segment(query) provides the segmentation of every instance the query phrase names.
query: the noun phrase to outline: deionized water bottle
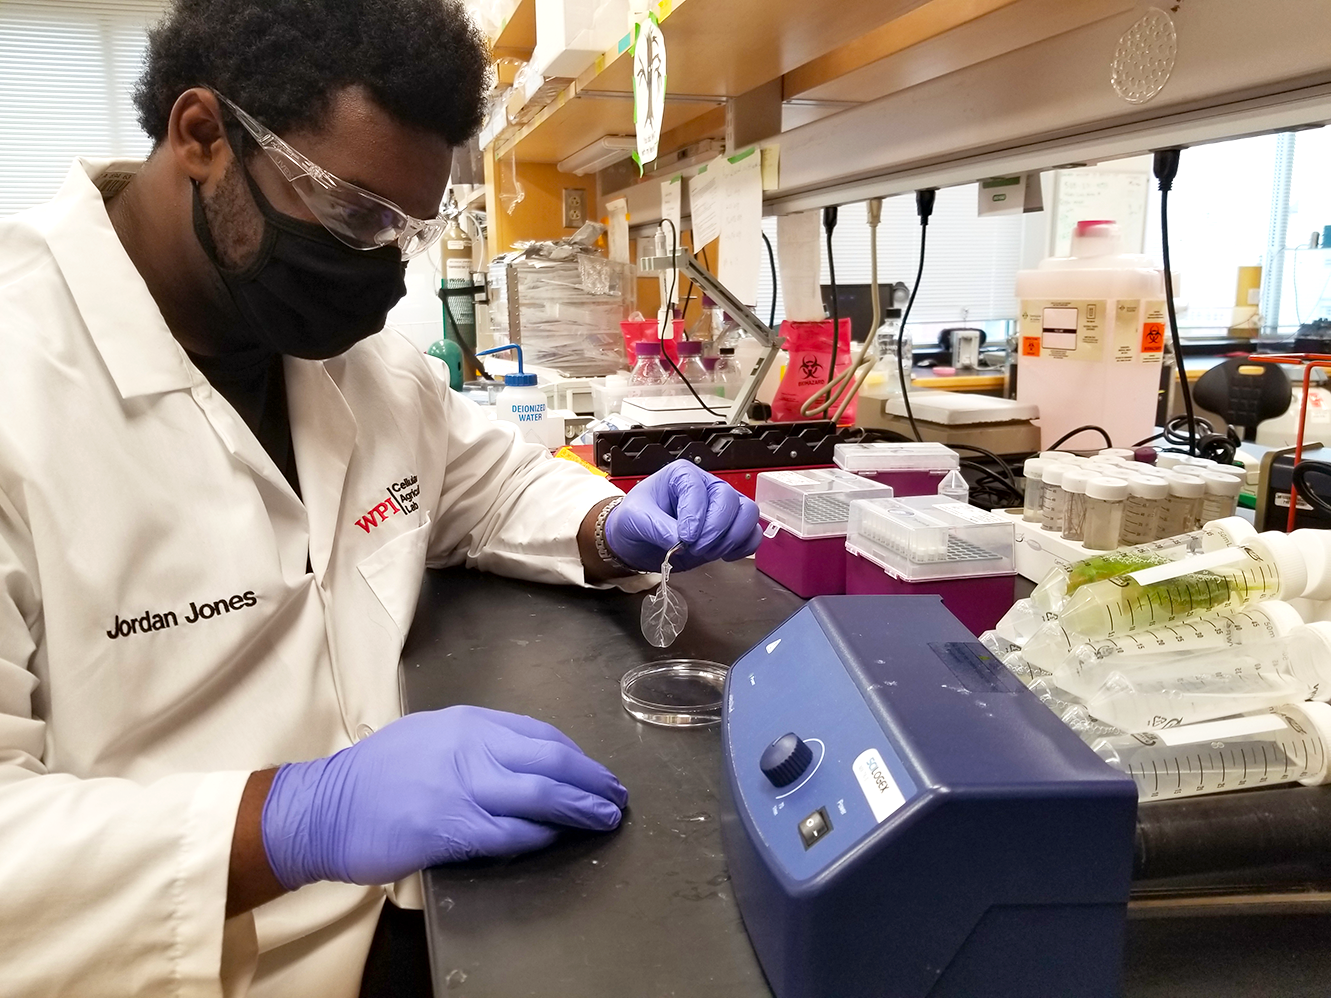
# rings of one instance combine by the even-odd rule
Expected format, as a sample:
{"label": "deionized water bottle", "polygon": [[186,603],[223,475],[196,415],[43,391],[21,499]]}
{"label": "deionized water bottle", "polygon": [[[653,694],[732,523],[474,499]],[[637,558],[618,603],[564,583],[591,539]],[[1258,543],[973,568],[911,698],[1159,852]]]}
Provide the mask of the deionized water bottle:
{"label": "deionized water bottle", "polygon": [[1107,763],[1130,776],[1136,782],[1141,802],[1238,790],[1295,782],[1317,786],[1331,779],[1328,763],[1328,748],[1331,744],[1331,705],[1316,702],[1280,705],[1270,710],[1159,731],[1104,737],[1091,742],[1092,749]]}

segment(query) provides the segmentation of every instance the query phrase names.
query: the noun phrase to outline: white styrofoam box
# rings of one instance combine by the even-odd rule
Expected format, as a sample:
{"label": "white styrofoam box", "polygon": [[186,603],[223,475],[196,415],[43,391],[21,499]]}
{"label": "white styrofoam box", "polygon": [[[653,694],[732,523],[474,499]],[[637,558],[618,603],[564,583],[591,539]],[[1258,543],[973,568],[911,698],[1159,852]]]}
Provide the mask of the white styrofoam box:
{"label": "white styrofoam box", "polygon": [[628,0],[535,0],[537,42],[531,61],[534,68],[546,77],[577,77],[593,63],[597,57],[616,45],[624,34],[628,19]]}
{"label": "white styrofoam box", "polygon": [[705,410],[692,395],[645,396],[626,398],[621,402],[621,414],[646,427],[679,424],[711,424],[725,422],[733,402],[717,397],[703,396],[710,411]]}
{"label": "white styrofoam box", "polygon": [[[969,393],[931,389],[910,390],[909,398],[913,414],[919,420],[946,425],[962,425],[1019,421],[1035,419],[1039,416],[1038,405]],[[906,416],[905,402],[898,396],[886,401],[885,411],[892,415]]]}

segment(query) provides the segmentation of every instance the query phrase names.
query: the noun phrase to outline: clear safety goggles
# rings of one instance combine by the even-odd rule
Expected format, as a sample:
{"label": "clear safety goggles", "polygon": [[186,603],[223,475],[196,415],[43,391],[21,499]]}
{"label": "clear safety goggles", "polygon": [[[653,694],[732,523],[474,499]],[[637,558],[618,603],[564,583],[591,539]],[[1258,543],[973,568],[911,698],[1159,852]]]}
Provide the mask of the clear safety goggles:
{"label": "clear safety goggles", "polygon": [[439,240],[452,218],[445,214],[428,220],[417,219],[389,201],[339,178],[308,159],[220,93],[213,91],[281,172],[320,223],[345,245],[357,250],[371,250],[388,246],[397,246],[404,260],[423,252]]}

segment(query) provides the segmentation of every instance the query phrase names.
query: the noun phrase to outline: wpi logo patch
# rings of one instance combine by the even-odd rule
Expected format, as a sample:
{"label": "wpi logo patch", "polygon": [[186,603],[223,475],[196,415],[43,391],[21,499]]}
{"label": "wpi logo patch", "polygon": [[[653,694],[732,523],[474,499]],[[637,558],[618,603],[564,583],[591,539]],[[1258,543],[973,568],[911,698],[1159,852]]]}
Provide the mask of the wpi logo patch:
{"label": "wpi logo patch", "polygon": [[417,476],[412,475],[399,482],[394,483],[387,487],[385,499],[370,509],[360,518],[355,521],[357,526],[368,533],[375,527],[382,524],[388,517],[400,513],[410,513],[420,509],[418,500],[420,491]]}

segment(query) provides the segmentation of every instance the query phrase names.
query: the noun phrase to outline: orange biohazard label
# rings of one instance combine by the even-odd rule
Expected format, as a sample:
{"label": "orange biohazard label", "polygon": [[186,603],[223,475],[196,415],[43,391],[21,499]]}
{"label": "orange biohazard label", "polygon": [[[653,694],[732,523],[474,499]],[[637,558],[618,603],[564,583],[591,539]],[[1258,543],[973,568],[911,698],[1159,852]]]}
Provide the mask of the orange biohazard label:
{"label": "orange biohazard label", "polygon": [[1165,338],[1165,324],[1156,322],[1143,323],[1142,343],[1141,347],[1142,353],[1163,353]]}
{"label": "orange biohazard label", "polygon": [[1021,352],[1022,356],[1031,357],[1039,357],[1041,354],[1041,342],[1040,337],[1022,337],[1022,347]]}

